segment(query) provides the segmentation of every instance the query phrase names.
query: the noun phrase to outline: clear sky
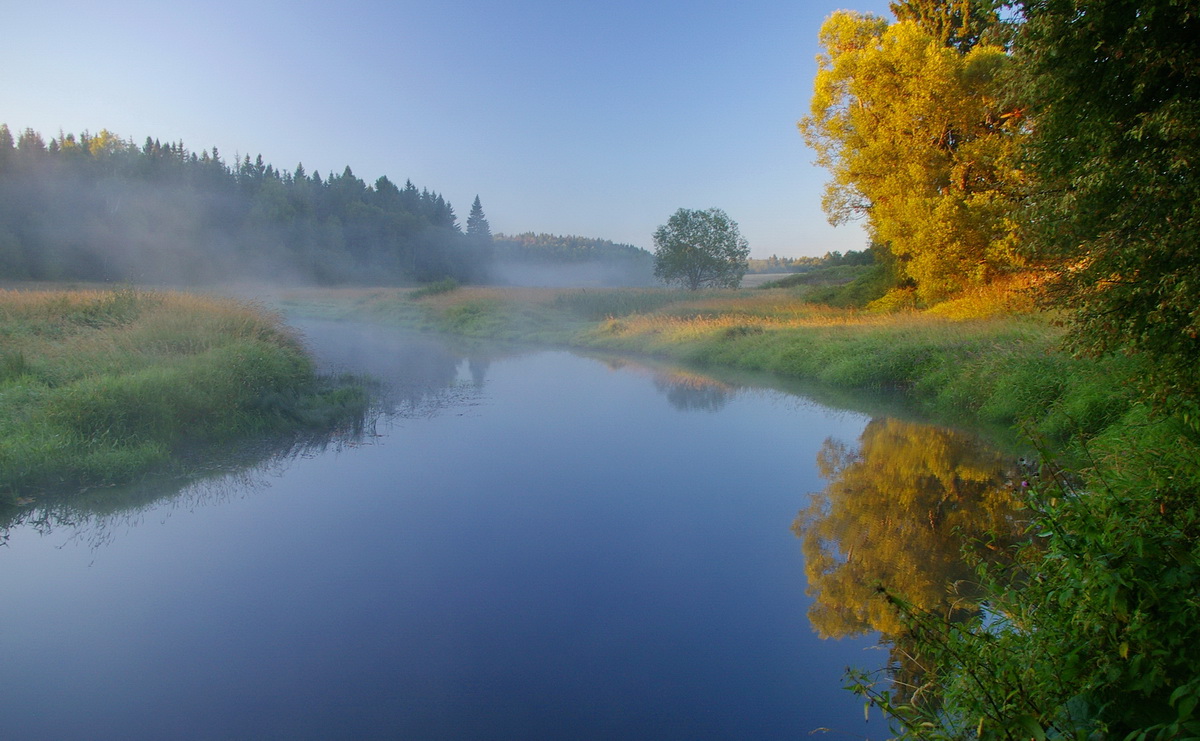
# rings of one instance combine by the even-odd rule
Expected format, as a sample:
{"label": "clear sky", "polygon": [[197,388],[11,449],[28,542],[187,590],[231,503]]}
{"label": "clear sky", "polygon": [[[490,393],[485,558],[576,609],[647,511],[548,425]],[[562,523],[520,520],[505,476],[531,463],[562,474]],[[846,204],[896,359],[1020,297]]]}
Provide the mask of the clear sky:
{"label": "clear sky", "polygon": [[[453,204],[462,222],[477,193],[494,231],[575,234],[652,247],[651,233],[678,208],[722,208],[738,221],[755,257],[812,255],[865,247],[865,233],[857,225],[828,226],[819,205],[826,172],[815,168],[795,124],[807,111],[815,68],[818,27],[841,2],[622,0],[422,0],[321,2],[66,0],[50,4],[10,3],[2,12],[5,31],[0,56],[0,120],[16,132],[31,127],[47,137],[106,128],[139,144],[148,136],[202,150],[217,146],[228,163],[237,154],[260,155],[279,168],[340,172],[347,165],[368,184],[382,175],[439,192]],[[887,13],[887,0],[853,0],[853,10]]]}

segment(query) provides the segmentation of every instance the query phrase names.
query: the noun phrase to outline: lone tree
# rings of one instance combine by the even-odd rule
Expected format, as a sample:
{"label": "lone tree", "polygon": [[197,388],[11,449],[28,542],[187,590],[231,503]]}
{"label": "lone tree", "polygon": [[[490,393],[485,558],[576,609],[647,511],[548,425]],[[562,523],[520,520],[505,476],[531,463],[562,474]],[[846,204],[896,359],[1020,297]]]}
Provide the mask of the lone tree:
{"label": "lone tree", "polygon": [[478,194],[473,203],[466,223],[467,227],[467,235],[476,239],[482,242],[491,242],[493,238],[490,229],[489,223],[484,214]]}
{"label": "lone tree", "polygon": [[748,268],[749,249],[746,241],[740,234],[736,222],[720,209],[711,208],[706,210],[679,209],[666,224],[656,230],[653,237],[655,245],[654,276],[665,283],[677,283],[692,291],[703,287],[738,287]]}

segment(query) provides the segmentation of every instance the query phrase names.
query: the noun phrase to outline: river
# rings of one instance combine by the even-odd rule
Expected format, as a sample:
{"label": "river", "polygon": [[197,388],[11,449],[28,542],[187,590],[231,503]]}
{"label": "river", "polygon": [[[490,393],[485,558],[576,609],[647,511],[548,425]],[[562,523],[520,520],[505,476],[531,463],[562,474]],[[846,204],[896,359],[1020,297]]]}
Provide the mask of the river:
{"label": "river", "polygon": [[[869,538],[844,531],[846,513],[886,505],[861,494],[876,439],[937,440],[960,434],[826,407],[785,391],[719,381],[690,372],[556,350],[486,351],[359,325],[307,322],[301,328],[326,369],[368,372],[383,382],[381,409],[365,428],[328,440],[293,443],[276,452],[245,451],[227,472],[137,489],[108,506],[102,498],[36,508],[10,526],[0,563],[0,715],[5,739],[281,739],[802,738],[821,728],[831,738],[884,738],[888,727],[841,686],[844,667],[880,668],[888,659],[875,631],[883,625],[834,582],[870,589],[862,557],[837,557],[837,542],[863,541],[858,554],[897,538],[917,567],[945,560],[922,534],[897,525],[893,510]],[[989,490],[1005,485],[1002,471],[965,477]],[[810,583],[842,596],[822,603],[807,592]],[[906,555],[876,555],[899,564]]]}

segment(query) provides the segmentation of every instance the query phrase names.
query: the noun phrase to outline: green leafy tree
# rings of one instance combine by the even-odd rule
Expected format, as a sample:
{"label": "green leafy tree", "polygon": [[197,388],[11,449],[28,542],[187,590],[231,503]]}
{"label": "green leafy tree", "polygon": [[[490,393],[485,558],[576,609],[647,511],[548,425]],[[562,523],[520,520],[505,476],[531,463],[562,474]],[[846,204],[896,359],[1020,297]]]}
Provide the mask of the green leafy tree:
{"label": "green leafy tree", "polygon": [[1146,356],[1151,390],[1159,400],[1195,415],[1200,404],[1200,227],[1200,179],[1196,175],[1200,159],[1200,7],[1195,0],[1043,0],[1023,3],[1025,19],[1017,44],[1035,125],[1029,152],[1034,179],[1032,240],[1038,256],[1061,264],[1053,294],[1061,305],[1073,310],[1073,338],[1076,349],[1094,353],[1129,352]]}
{"label": "green leafy tree", "polygon": [[1015,160],[1022,129],[1021,119],[1004,94],[1003,79],[1012,60],[1002,46],[974,43],[983,31],[975,26],[956,29],[955,14],[940,18],[914,10],[896,12],[915,18],[890,24],[880,16],[842,11],[832,14],[820,30],[821,53],[810,114],[798,124],[808,144],[817,152],[817,162],[833,174],[822,204],[834,225],[864,215],[873,241],[896,257],[898,278],[914,285],[920,298],[932,302],[969,286],[984,283],[1020,263],[1015,215],[1020,177]]}
{"label": "green leafy tree", "polygon": [[655,246],[654,276],[665,283],[677,283],[691,290],[707,287],[738,287],[748,268],[749,248],[747,242],[740,234],[737,224],[721,209],[712,208],[705,210],[680,209],[655,231],[653,238]]}

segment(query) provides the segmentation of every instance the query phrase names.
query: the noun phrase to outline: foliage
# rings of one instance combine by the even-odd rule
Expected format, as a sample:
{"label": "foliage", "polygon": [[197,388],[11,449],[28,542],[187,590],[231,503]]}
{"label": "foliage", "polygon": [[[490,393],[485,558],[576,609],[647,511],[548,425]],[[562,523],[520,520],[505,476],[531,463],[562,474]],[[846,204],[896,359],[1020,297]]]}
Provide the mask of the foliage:
{"label": "foliage", "polygon": [[479,196],[477,194],[473,203],[466,224],[466,234],[473,239],[486,243],[490,243],[493,239],[490,228],[490,225],[484,214]]}
{"label": "foliage", "polygon": [[890,9],[898,21],[911,21],[923,29],[941,44],[965,53],[981,43],[998,44],[1007,35],[999,17],[998,7],[1001,3],[997,0],[900,0],[889,3]]}
{"label": "foliage", "polygon": [[680,209],[654,232],[655,253],[654,272],[656,278],[666,283],[676,283],[692,291],[705,287],[720,288],[737,288],[747,269],[749,247],[739,231],[737,223],[720,209],[712,208],[705,210]]}
{"label": "foliage", "polygon": [[[864,308],[874,301],[884,296],[895,284],[895,276],[886,264],[878,263],[865,268],[854,268],[851,280],[831,285],[821,286],[807,291],[804,295],[805,301],[839,308]],[[788,281],[778,281],[780,287],[787,287]]]}
{"label": "foliage", "polygon": [[[1200,721],[1195,712],[1200,695],[1200,606],[1194,586],[1200,579],[1200,507],[1193,496],[1200,479],[1200,450],[1179,427],[1163,438],[1171,447],[1144,451],[1158,460],[1151,466],[1104,462],[1081,486],[1063,475],[1048,473],[1043,482],[1033,477],[1028,502],[1038,541],[1019,548],[1014,565],[982,567],[981,580],[993,595],[987,614],[956,624],[892,594],[890,599],[926,664],[924,695],[941,701],[925,703],[898,701],[894,692],[864,675],[857,676],[852,687],[878,703],[903,726],[904,737],[941,739],[983,736],[1002,738],[1194,738],[1200,735]],[[1156,468],[1162,473],[1153,486],[1141,474]]]}
{"label": "foliage", "polygon": [[1052,292],[1056,305],[1071,309],[1073,347],[1092,353],[1135,352],[1150,359],[1147,386],[1168,409],[1181,409],[1196,418],[1200,401],[1200,312],[1196,310],[1200,287],[1200,181],[1195,174],[1200,155],[1200,10],[1195,2],[1152,2],[1145,0],[1031,0],[1022,4],[1025,18],[1017,47],[1035,124],[1029,159],[1036,181],[1031,200],[1032,239],[1037,257],[1060,264]]}
{"label": "foliage", "polygon": [[1021,262],[1016,247],[1017,148],[1022,130],[1019,112],[1004,98],[1002,81],[1011,61],[1002,47],[972,43],[966,52],[947,45],[947,38],[934,36],[917,22],[903,20],[890,25],[881,17],[842,11],[832,15],[821,28],[819,66],[810,115],[799,123],[807,143],[817,152],[817,163],[833,173],[823,202],[833,224],[864,214],[873,240],[898,258],[898,276],[915,284],[920,298],[928,303],[972,285],[984,283]]}
{"label": "foliage", "polygon": [[653,256],[646,251],[632,245],[616,243],[607,240],[568,235],[560,235],[527,232],[515,235],[496,234],[495,238],[498,257],[509,260],[554,263],[566,263],[596,261],[649,261]]}
{"label": "foliage", "polygon": [[478,280],[486,275],[488,251],[460,232],[452,206],[440,195],[407,182],[402,189],[383,176],[370,186],[346,167],[341,174],[307,174],[302,165],[289,173],[248,156],[226,165],[218,151],[190,152],[180,143],[163,144],[148,138],[140,148],[103,130],[98,134],[64,135],[46,144],[39,134],[27,129],[14,144],[6,126],[0,124],[0,272],[7,277],[43,280],[98,280],[200,284],[236,278],[315,283],[424,281],[452,277],[458,280]]}
{"label": "foliage", "polygon": [[826,252],[822,257],[803,256],[790,258],[773,255],[764,259],[748,259],[748,273],[768,273],[789,272],[802,273],[836,267],[843,267],[869,265],[875,262],[875,254],[871,249],[864,250],[850,250],[843,254],[839,251]]}

